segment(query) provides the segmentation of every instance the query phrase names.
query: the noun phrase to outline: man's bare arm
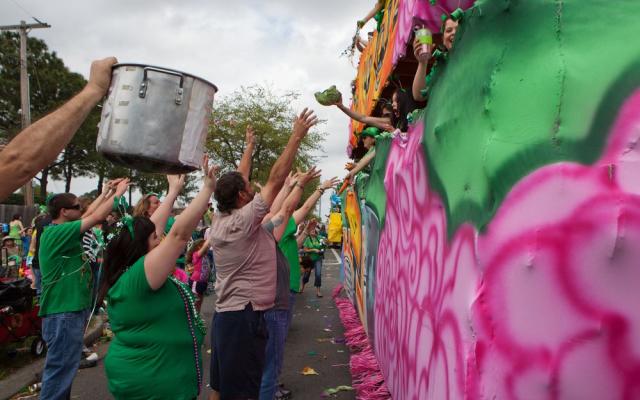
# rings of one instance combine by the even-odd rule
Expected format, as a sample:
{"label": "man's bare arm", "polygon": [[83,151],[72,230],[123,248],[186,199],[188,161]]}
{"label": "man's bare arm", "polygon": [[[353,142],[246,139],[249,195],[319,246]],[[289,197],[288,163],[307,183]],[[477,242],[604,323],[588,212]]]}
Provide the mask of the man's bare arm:
{"label": "man's bare arm", "polygon": [[304,137],[308,132],[310,128],[316,124],[318,120],[311,110],[305,108],[302,112],[296,119],[294,123],[293,132],[284,150],[271,169],[267,183],[261,192],[261,196],[265,203],[271,206],[274,200],[281,188],[286,178],[290,171],[295,157]]}
{"label": "man's bare arm", "polygon": [[246,130],[245,150],[244,151],[237,170],[239,172],[245,177],[245,179],[249,180],[252,164],[252,158],[253,152],[255,148],[255,133],[252,127],[248,126]]}
{"label": "man's bare arm", "polygon": [[0,153],[0,179],[3,183],[0,187],[0,200],[6,198],[14,191],[34,177],[40,171],[56,159],[59,154],[70,141],[90,112],[106,93],[109,87],[111,76],[111,66],[117,62],[116,58],[111,57],[92,63],[89,81],[83,90],[57,110],[40,119],[17,135]]}

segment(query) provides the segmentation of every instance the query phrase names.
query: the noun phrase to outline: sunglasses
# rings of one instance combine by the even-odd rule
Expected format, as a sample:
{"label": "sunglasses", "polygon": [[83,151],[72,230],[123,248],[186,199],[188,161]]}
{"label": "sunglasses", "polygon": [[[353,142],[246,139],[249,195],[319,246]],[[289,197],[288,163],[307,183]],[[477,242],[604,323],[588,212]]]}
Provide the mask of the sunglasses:
{"label": "sunglasses", "polygon": [[68,207],[64,207],[62,208],[69,209],[79,210],[81,209],[81,205],[79,204],[75,204],[73,205]]}

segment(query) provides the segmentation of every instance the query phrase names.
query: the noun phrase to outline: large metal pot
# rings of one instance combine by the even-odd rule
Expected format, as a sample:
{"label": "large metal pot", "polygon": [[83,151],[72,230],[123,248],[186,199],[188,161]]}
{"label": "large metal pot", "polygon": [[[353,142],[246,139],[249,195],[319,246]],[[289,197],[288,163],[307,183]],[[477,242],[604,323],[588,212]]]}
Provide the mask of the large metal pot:
{"label": "large metal pot", "polygon": [[193,171],[201,165],[214,96],[218,88],[209,82],[189,74],[169,69],[137,64],[116,64],[114,68],[108,96],[103,106],[96,148],[106,158],[115,163],[146,172],[169,173],[175,174]]}

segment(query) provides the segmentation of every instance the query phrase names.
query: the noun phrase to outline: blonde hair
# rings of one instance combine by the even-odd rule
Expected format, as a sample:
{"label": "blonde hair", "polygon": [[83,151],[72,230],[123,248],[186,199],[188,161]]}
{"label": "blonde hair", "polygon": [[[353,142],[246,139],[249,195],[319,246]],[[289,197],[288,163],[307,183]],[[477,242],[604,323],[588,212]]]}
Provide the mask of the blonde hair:
{"label": "blonde hair", "polygon": [[145,195],[140,199],[136,205],[133,210],[133,217],[145,217],[150,218],[151,216],[148,211],[151,205],[149,199],[154,196],[159,197],[154,193],[150,193]]}

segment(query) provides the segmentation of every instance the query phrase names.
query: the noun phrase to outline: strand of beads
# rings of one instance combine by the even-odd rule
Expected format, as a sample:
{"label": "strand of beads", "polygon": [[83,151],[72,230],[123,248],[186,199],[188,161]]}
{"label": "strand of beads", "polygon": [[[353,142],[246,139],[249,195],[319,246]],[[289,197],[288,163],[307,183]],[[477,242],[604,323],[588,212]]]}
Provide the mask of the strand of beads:
{"label": "strand of beads", "polygon": [[206,326],[204,321],[198,312],[195,306],[195,302],[193,297],[188,286],[176,278],[171,274],[170,278],[179,289],[182,292],[181,295],[184,294],[183,299],[186,298],[186,302],[190,305],[191,315],[193,315],[195,320],[195,324],[199,331],[205,336],[207,331]]}
{"label": "strand of beads", "polygon": [[[174,283],[183,302],[185,307],[185,313],[186,313],[189,330],[192,337],[194,352],[194,357],[197,374],[198,395],[200,394],[200,390],[202,383],[202,372],[200,366],[200,359],[198,342],[196,336],[193,319],[196,318],[196,324],[201,331],[202,332],[200,325],[197,320],[202,321],[202,327],[204,327],[204,323],[200,317],[187,290],[188,290],[187,286],[174,277],[169,275],[169,280]],[[206,333],[206,327],[205,327],[203,333]],[[191,318],[193,314],[194,318]]]}

